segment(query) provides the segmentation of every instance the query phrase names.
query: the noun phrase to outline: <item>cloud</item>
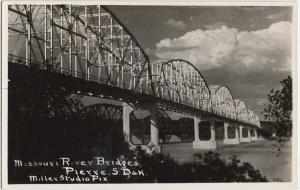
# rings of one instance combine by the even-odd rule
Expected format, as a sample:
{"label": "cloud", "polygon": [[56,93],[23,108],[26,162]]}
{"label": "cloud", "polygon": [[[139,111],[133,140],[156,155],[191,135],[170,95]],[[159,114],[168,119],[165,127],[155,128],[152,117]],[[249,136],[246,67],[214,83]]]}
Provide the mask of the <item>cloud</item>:
{"label": "cloud", "polygon": [[159,58],[168,59],[177,58],[181,58],[187,60],[191,62],[197,66],[202,69],[208,69],[221,67],[225,63],[229,60],[231,55],[236,51],[236,38],[238,34],[238,29],[231,29],[226,26],[222,26],[221,28],[210,30],[203,30],[199,29],[189,32],[178,38],[170,39],[164,39],[156,44],[156,54]]}
{"label": "cloud", "polygon": [[237,38],[238,42],[238,51],[233,55],[235,62],[245,64],[248,69],[260,70],[264,70],[269,69],[275,71],[285,70],[289,70],[291,65],[287,64],[290,56],[291,50],[291,24],[288,22],[279,22],[272,24],[269,28],[261,30],[248,32],[240,32]]}
{"label": "cloud", "polygon": [[224,25],[225,26],[227,25],[223,22],[214,22],[216,23],[204,25],[205,28],[208,29],[212,30],[220,28]]}
{"label": "cloud", "polygon": [[268,28],[254,31],[240,31],[235,28],[230,28],[220,23],[207,27],[208,29],[204,30],[200,29],[188,32],[182,36],[172,39],[166,38],[157,43],[155,53],[159,58],[166,59],[170,59],[179,58],[187,60],[191,62],[201,70],[207,70],[219,68],[226,66],[231,66],[233,70],[238,68],[238,72],[242,69],[249,71],[249,70],[262,71],[268,70],[277,71],[286,71],[290,70],[291,38],[291,23],[282,21],[271,24]]}
{"label": "cloud", "polygon": [[176,29],[182,30],[185,29],[186,25],[183,21],[177,21],[173,19],[170,19],[166,21],[165,24],[165,25],[170,26]]}

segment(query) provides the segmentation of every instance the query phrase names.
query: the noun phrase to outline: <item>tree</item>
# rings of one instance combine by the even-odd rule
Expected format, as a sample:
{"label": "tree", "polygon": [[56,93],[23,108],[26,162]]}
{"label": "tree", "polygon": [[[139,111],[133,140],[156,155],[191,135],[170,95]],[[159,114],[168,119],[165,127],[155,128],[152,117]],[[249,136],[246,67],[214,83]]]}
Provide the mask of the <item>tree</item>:
{"label": "tree", "polygon": [[142,170],[148,175],[142,176],[133,176],[126,182],[132,182],[151,183],[155,182],[164,183],[174,183],[215,182],[268,182],[267,178],[265,177],[249,163],[238,160],[236,156],[233,156],[227,160],[221,158],[219,153],[217,153],[210,151],[206,153],[202,154],[198,153],[194,154],[194,160],[190,162],[186,162],[181,164],[174,160],[170,155],[166,155],[161,153],[153,153],[151,156],[140,149],[136,149],[136,155]]}
{"label": "tree", "polygon": [[42,84],[37,81],[37,82],[28,81],[20,84],[10,81],[8,95],[9,93],[9,118],[16,120],[25,120],[37,118],[47,118],[62,117],[66,118],[78,113],[78,112],[83,106],[81,102],[82,96],[74,94],[63,87],[58,87],[52,86],[48,84]]}
{"label": "tree", "polygon": [[291,124],[292,102],[292,78],[289,76],[281,81],[280,80],[281,86],[280,88],[276,90],[272,89],[268,95],[268,98],[269,102],[264,106],[266,106],[263,113],[265,118],[265,119],[273,121],[275,121],[277,125],[277,135],[281,136],[285,136],[286,135],[291,134],[291,130],[292,126]]}
{"label": "tree", "polygon": [[[78,95],[71,91],[65,87],[58,85],[54,86],[47,83],[43,83],[39,80],[31,81],[24,80],[21,82],[10,81],[8,87],[8,183],[29,183],[28,179],[28,175],[35,174],[41,175],[45,173],[50,176],[55,176],[61,172],[61,168],[55,167],[49,167],[45,168],[39,167],[33,167],[29,169],[26,167],[15,167],[14,160],[35,161],[52,161],[64,156],[69,157],[75,160],[86,160],[98,155],[104,156],[107,160],[113,160],[120,155],[125,155],[130,151],[128,145],[123,136],[122,127],[122,120],[111,121],[89,113],[82,112],[83,105],[82,100],[82,95]],[[45,183],[41,180],[40,183]]]}

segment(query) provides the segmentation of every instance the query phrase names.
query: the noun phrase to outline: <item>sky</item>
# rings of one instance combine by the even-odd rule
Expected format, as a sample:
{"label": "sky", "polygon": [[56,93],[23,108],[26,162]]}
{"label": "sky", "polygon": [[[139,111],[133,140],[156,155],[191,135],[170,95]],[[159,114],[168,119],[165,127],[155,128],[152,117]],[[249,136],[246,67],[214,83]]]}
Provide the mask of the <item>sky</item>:
{"label": "sky", "polygon": [[291,74],[291,51],[292,7],[247,7],[191,6],[180,7],[178,6],[108,6],[134,35],[149,56],[150,60],[166,60],[179,58],[189,61],[197,67],[209,85],[221,84],[228,85],[235,99],[236,98],[245,100],[249,107],[255,110],[256,113],[261,113],[267,100],[267,95],[271,89],[279,87],[279,82]]}

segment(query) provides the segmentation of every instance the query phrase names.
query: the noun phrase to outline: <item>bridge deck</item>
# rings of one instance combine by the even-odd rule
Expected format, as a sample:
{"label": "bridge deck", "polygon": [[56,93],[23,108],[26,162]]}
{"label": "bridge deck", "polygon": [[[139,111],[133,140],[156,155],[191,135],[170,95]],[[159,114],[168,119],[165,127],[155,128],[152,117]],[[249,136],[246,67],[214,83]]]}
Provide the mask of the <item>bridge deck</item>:
{"label": "bridge deck", "polygon": [[204,119],[214,118],[217,120],[232,122],[251,126],[251,124],[245,123],[221,116],[216,114],[201,110],[182,104],[168,100],[163,99],[155,96],[126,89],[122,89],[114,86],[110,86],[93,81],[88,81],[84,79],[66,75],[58,72],[53,72],[15,63],[9,62],[8,66],[9,80],[19,83],[29,82],[36,83],[43,85],[48,84],[53,86],[57,86],[66,88],[70,93],[86,95],[95,97],[104,98],[123,101],[135,103],[153,103],[157,104],[158,108],[165,110],[201,117]]}

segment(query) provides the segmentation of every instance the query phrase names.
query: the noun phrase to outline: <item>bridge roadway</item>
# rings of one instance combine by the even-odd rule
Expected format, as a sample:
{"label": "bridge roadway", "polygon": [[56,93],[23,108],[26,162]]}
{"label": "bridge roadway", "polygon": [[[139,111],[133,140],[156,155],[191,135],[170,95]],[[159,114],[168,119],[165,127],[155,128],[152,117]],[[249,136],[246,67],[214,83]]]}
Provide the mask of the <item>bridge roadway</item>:
{"label": "bridge roadway", "polygon": [[[194,117],[194,130],[195,140],[192,146],[196,149],[216,149],[215,134],[215,121],[222,121],[224,125],[224,143],[233,144],[251,140],[250,131],[257,137],[256,129],[260,128],[259,117],[247,105],[243,100],[235,98],[228,87],[223,85],[208,85],[201,73],[193,64],[185,60],[179,59],[151,62],[148,56],[130,31],[108,7],[100,5],[9,5],[9,18],[8,28],[9,54],[8,58],[9,80],[22,83],[28,81],[62,86],[72,93],[77,93],[95,97],[106,98],[123,101],[123,130],[129,142],[131,141],[130,121],[129,116],[132,111],[140,109],[148,110],[151,116],[151,140],[149,144],[144,146],[150,151],[159,150],[159,141],[158,110],[161,109],[184,114]],[[209,121],[211,138],[205,141],[199,139],[199,123],[204,120]],[[234,139],[228,138],[228,129],[234,127],[235,135]]]}

